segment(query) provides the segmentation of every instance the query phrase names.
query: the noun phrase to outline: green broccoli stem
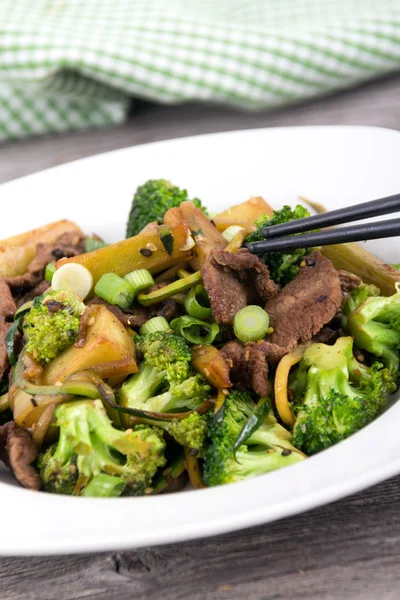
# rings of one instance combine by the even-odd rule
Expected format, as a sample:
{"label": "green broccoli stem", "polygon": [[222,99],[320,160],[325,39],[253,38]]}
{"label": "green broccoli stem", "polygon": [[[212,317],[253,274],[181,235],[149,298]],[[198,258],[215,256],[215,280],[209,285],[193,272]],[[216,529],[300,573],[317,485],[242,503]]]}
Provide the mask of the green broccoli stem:
{"label": "green broccoli stem", "polygon": [[126,482],[121,477],[109,475],[102,473],[93,477],[83,491],[81,496],[90,497],[117,497],[121,495],[126,486]]}
{"label": "green broccoli stem", "polygon": [[236,454],[236,461],[231,460],[230,469],[230,479],[233,481],[243,479],[252,478],[258,476],[295,464],[304,460],[304,455],[300,452],[290,452],[284,449],[280,451],[275,450],[271,452],[264,450],[243,450],[239,449]]}

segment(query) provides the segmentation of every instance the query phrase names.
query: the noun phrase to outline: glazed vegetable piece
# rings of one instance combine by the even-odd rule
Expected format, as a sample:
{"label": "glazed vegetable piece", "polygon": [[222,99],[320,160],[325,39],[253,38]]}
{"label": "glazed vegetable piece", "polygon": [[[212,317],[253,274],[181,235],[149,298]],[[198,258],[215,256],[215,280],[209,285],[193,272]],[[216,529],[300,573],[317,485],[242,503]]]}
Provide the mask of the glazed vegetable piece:
{"label": "glazed vegetable piece", "polygon": [[[175,208],[180,206],[181,202],[188,201],[189,198],[186,190],[178,188],[169,181],[164,179],[150,180],[138,187],[133,198],[130,212],[128,220],[126,236],[128,238],[138,234],[148,223],[155,221],[161,223],[164,214],[170,209]],[[207,211],[199,199],[193,199],[192,203],[203,211]]]}
{"label": "glazed vegetable piece", "polygon": [[182,222],[171,228],[163,225],[156,230],[146,232],[114,244],[106,246],[95,251],[67,259],[62,259],[56,262],[57,269],[64,264],[74,263],[84,265],[92,274],[94,286],[103,274],[112,272],[122,277],[136,269],[146,269],[152,274],[160,272],[192,257],[192,248],[194,243],[187,225]]}
{"label": "glazed vegetable piece", "polygon": [[86,341],[84,345],[78,348],[73,346],[67,349],[48,365],[43,371],[42,380],[45,385],[52,384],[63,380],[72,373],[106,363],[128,359],[132,362],[127,367],[126,376],[137,371],[133,341],[127,330],[105,306],[100,306],[98,311],[92,322],[88,327],[86,335]]}
{"label": "glazed vegetable piece", "polygon": [[254,414],[256,407],[248,391],[233,390],[229,395],[220,409],[209,421],[209,427],[208,434],[211,441],[204,458],[204,477],[206,484],[212,486],[239,481],[267,473],[304,460],[305,456],[291,442],[291,434],[277,422],[271,409],[256,427],[252,427],[252,431],[239,447],[235,449],[235,444],[249,420]]}
{"label": "glazed vegetable piece", "polygon": [[[165,443],[159,430],[145,426],[140,426],[124,431],[117,430],[112,424],[100,400],[84,400],[65,403],[56,408],[57,423],[60,428],[59,440],[38,458],[38,463],[41,482],[44,489],[52,493],[80,495],[95,477],[104,474],[121,478],[131,494],[140,495],[146,493],[157,470],[165,465]],[[109,495],[109,486],[100,486],[94,482],[89,490],[95,491],[95,495]],[[122,485],[118,490],[122,493]]]}
{"label": "glazed vegetable piece", "polygon": [[24,319],[24,335],[26,339],[26,350],[36,359],[43,363],[48,363],[74,342],[77,337],[81,313],[85,310],[85,306],[81,300],[75,293],[61,290],[47,293],[35,299],[33,306]]}
{"label": "glazed vegetable piece", "polygon": [[375,296],[368,297],[349,314],[347,321],[347,326],[355,341],[356,347],[369,352],[380,359],[390,371],[397,381],[399,374],[400,350],[400,284],[397,284],[397,289],[395,294],[389,297]]}
{"label": "glazed vegetable piece", "polygon": [[190,410],[198,408],[203,401],[209,396],[210,387],[205,379],[199,374],[195,374],[191,366],[191,353],[184,339],[179,336],[164,332],[156,332],[135,338],[137,350],[141,353],[144,359],[139,368],[139,372],[125,382],[118,393],[121,406],[159,413],[174,412],[186,409]]}
{"label": "glazed vegetable piece", "polygon": [[192,348],[192,364],[194,369],[203,375],[210,385],[219,389],[225,389],[232,386],[229,375],[229,366],[227,361],[221,352],[215,347],[211,345],[197,345]]}
{"label": "glazed vegetable piece", "polygon": [[178,207],[174,207],[169,209],[165,212],[163,219],[163,223],[170,226],[174,225],[184,220],[184,218],[181,209]]}
{"label": "glazed vegetable piece", "polygon": [[0,277],[12,277],[26,273],[29,264],[34,258],[36,254],[36,247],[39,242],[45,244],[51,244],[64,233],[74,231],[79,236],[83,235],[81,229],[74,223],[68,220],[61,220],[30,231],[0,241]]}
{"label": "glazed vegetable piece", "polygon": [[251,197],[250,199],[240,204],[233,206],[213,217],[213,222],[219,231],[224,231],[229,227],[238,225],[247,229],[252,227],[257,219],[263,215],[272,216],[273,210],[271,206],[261,197]]}
{"label": "glazed vegetable piece", "polygon": [[375,285],[380,291],[382,295],[387,296],[393,295],[396,289],[396,284],[400,282],[400,272],[391,265],[385,263],[360,245],[356,243],[345,243],[336,245],[326,246],[321,248],[321,252],[332,261],[335,268],[339,270],[344,269],[358,276],[367,284]]}
{"label": "glazed vegetable piece", "polygon": [[195,240],[196,244],[194,251],[195,256],[191,261],[192,270],[198,271],[203,263],[207,255],[215,248],[225,248],[227,242],[209,218],[198,208],[192,202],[183,202],[180,206],[181,211],[186,222]]}
{"label": "glazed vegetable piece", "polygon": [[294,391],[294,406],[296,421],[293,432],[293,444],[307,454],[311,455],[329,447],[357,432],[380,414],[387,404],[389,395],[397,388],[389,372],[378,363],[368,368],[353,357],[353,339],[349,337],[340,337],[333,346],[322,344],[312,344],[305,352],[291,386]]}
{"label": "glazed vegetable piece", "polygon": [[169,492],[178,491],[184,486],[186,481],[185,472],[185,456],[183,450],[163,469],[163,472],[156,476],[152,483],[152,494],[157,494]]}
{"label": "glazed vegetable piece", "polygon": [[[260,255],[260,259],[268,266],[271,277],[275,282],[284,285],[290,282],[296,275],[299,269],[304,256],[311,251],[304,249],[299,249],[288,252],[271,252]],[[262,230],[267,226],[271,226],[292,221],[309,216],[309,211],[299,204],[293,209],[289,206],[285,206],[279,210],[273,211],[272,216],[266,214],[255,220],[256,230],[245,238],[245,246],[252,242],[263,240]]]}

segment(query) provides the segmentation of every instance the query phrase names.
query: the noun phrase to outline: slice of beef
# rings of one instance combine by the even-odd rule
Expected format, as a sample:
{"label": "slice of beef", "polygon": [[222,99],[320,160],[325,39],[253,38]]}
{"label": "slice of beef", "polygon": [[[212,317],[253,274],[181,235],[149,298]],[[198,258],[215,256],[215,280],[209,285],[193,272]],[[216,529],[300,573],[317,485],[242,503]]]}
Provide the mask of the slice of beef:
{"label": "slice of beef", "polygon": [[0,316],[6,318],[12,318],[16,310],[16,306],[14,301],[9,287],[4,280],[0,279]]}
{"label": "slice of beef", "polygon": [[284,349],[285,353],[290,352],[298,342],[309,340],[320,331],[323,326],[331,321],[341,305],[342,297],[339,275],[330,261],[316,250],[305,259],[305,266],[301,267],[295,279],[284,287],[274,298],[267,302],[265,309],[270,317],[270,325],[274,330],[270,338],[271,342]]}
{"label": "slice of beef", "polygon": [[340,329],[334,329],[328,326],[324,326],[311,340],[315,343],[321,343],[329,345],[334,344],[335,342],[342,333]]}
{"label": "slice of beef", "polygon": [[50,285],[49,281],[43,280],[38,284],[17,300],[17,307],[21,306],[25,303],[34,299],[39,296],[43,294],[49,289]]}
{"label": "slice of beef", "polygon": [[221,266],[228,267],[238,273],[239,278],[244,281],[248,281],[255,286],[257,293],[263,301],[267,301],[275,295],[279,291],[279,287],[270,277],[269,271],[267,266],[263,264],[259,257],[251,253],[246,249],[240,249],[236,254],[225,250],[214,250],[213,255],[214,260]]}
{"label": "slice of beef", "polygon": [[84,240],[86,239],[75,231],[69,232],[65,232],[60,236],[51,244],[38,243],[36,246],[36,254],[34,258],[28,266],[27,273],[13,277],[5,278],[6,283],[8,284],[14,296],[19,298],[34,288],[42,282],[46,265],[54,261],[65,257],[69,258],[84,253]]}
{"label": "slice of beef", "polygon": [[34,490],[39,490],[40,486],[40,482],[39,477],[35,469],[32,465],[37,456],[38,451],[36,446],[29,431],[18,426],[12,421],[11,421],[0,427],[0,458],[13,472],[19,483],[24,487]]}
{"label": "slice of beef", "polygon": [[249,349],[248,372],[250,372],[252,381],[252,390],[261,396],[267,396],[270,394],[271,388],[268,378],[269,370],[266,350],[262,343],[254,343],[249,348],[249,344],[246,344],[245,353]]}
{"label": "slice of beef", "polygon": [[148,319],[153,317],[158,316],[164,317],[168,322],[172,319],[177,315],[178,309],[177,303],[171,298],[169,298],[154,306],[150,307]]}
{"label": "slice of beef", "polygon": [[268,378],[269,371],[265,344],[259,343],[250,343],[243,345],[236,341],[232,341],[225,344],[221,350],[222,355],[226,358],[230,368],[230,378],[235,387],[244,388],[251,388],[256,393],[262,396],[267,396],[270,392],[270,384]]}
{"label": "slice of beef", "polygon": [[[341,307],[343,307],[347,301],[348,298],[351,292],[356,289],[361,285],[362,281],[358,276],[345,270],[338,270],[340,282],[342,293],[342,300]],[[336,316],[340,317],[340,313]]]}
{"label": "slice of beef", "polygon": [[220,324],[232,324],[235,314],[247,305],[247,294],[244,286],[236,277],[234,271],[228,267],[223,267],[216,262],[213,257],[215,250],[208,255],[203,264],[201,270],[204,285],[208,295],[212,311],[212,315],[215,321]]}
{"label": "slice of beef", "polygon": [[90,300],[88,304],[91,305],[101,304],[107,307],[115,316],[125,327],[130,327],[135,328],[140,327],[149,319],[149,315],[148,310],[144,307],[140,307],[130,310],[123,311],[119,306],[113,305],[102,299],[97,297],[95,297]]}

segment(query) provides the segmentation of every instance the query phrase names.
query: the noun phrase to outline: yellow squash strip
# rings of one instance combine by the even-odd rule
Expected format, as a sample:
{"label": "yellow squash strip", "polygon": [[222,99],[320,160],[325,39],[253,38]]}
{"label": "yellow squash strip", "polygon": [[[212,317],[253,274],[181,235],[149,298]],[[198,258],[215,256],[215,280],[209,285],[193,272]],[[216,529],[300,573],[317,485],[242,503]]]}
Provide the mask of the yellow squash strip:
{"label": "yellow squash strip", "polygon": [[197,457],[192,456],[189,454],[189,450],[185,447],[185,463],[189,478],[190,482],[195,489],[199,489],[207,487],[204,483],[201,476]]}
{"label": "yellow squash strip", "polygon": [[182,222],[170,228],[164,225],[159,227],[155,230],[149,231],[88,253],[71,258],[59,260],[56,264],[57,268],[64,264],[72,262],[85,266],[93,274],[94,286],[103,274],[113,272],[121,277],[136,269],[148,269],[152,274],[157,273],[189,259],[192,255],[192,251],[188,248],[193,242],[187,225]]}
{"label": "yellow squash strip", "polygon": [[215,248],[226,248],[227,242],[208,217],[198,208],[191,202],[187,201],[180,204],[180,209],[187,224],[196,242],[196,246],[194,249],[194,257],[191,261],[192,268],[196,271],[200,269],[207,255]]}
{"label": "yellow squash strip", "polygon": [[223,231],[232,225],[238,225],[247,228],[251,228],[257,218],[264,214],[271,216],[273,212],[272,207],[261,197],[251,197],[250,199],[240,204],[231,207],[214,217],[213,221],[219,231]]}
{"label": "yellow squash strip", "polygon": [[324,205],[321,204],[317,202],[312,201],[302,196],[297,197],[316,211],[316,213],[321,214],[327,212],[327,210]]}
{"label": "yellow squash strip", "polygon": [[216,401],[215,403],[213,411],[215,415],[221,407],[222,407],[229,392],[225,389],[220,389],[218,392]]}
{"label": "yellow squash strip", "polygon": [[36,246],[38,242],[52,244],[59,236],[68,231],[76,231],[77,235],[82,235],[82,232],[76,224],[67,220],[61,220],[13,237],[0,241],[0,277],[10,277],[25,274],[29,264],[36,255]]}
{"label": "yellow squash strip", "polygon": [[231,383],[229,375],[229,366],[227,361],[218,349],[211,345],[197,345],[192,348],[192,364],[194,369],[203,375],[212,386],[221,389],[231,387]]}
{"label": "yellow squash strip", "polygon": [[396,291],[395,285],[400,282],[400,272],[390,265],[385,263],[356,243],[346,243],[322,247],[321,251],[325,256],[331,260],[336,269],[344,269],[359,276],[366,284],[373,284],[378,287],[384,296],[388,296],[393,295]]}
{"label": "yellow squash strip", "polygon": [[232,239],[228,244],[225,249],[226,250],[232,253],[237,253],[240,248],[242,247],[245,237],[249,234],[249,230],[247,229],[242,229],[236,233]]}
{"label": "yellow squash strip", "polygon": [[279,363],[276,371],[274,389],[276,408],[283,422],[288,426],[292,426],[296,423],[288,401],[288,377],[291,368],[301,360],[305,350],[309,344],[299,346],[291,353],[284,356]]}
{"label": "yellow squash strip", "polygon": [[33,432],[32,436],[33,440],[39,449],[42,445],[47,432],[51,424],[53,418],[55,407],[55,403],[45,408],[45,409],[39,418],[37,422],[33,428]]}

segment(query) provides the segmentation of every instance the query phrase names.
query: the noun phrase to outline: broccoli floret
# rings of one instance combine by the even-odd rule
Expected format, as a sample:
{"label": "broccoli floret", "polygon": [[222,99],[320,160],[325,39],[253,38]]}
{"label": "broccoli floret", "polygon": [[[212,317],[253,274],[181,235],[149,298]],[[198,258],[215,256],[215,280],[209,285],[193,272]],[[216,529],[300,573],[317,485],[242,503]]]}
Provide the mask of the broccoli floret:
{"label": "broccoli floret", "polygon": [[[148,223],[156,221],[161,224],[166,211],[171,208],[178,207],[182,202],[190,200],[187,191],[179,188],[167,180],[160,179],[158,180],[150,180],[138,187],[134,195],[128,220],[127,227],[126,238],[131,237],[139,233]],[[198,198],[191,200],[195,206],[201,209],[206,214],[208,214],[206,209]]]}
{"label": "broccoli floret", "polygon": [[[299,269],[304,256],[312,251],[312,249],[298,249],[287,252],[276,252],[264,253],[259,256],[264,263],[268,266],[271,277],[275,282],[284,285],[290,282],[296,275]],[[280,224],[306,217],[310,215],[309,211],[301,205],[297,205],[294,209],[286,205],[280,210],[274,211],[272,216],[262,215],[255,222],[257,230],[245,238],[245,243],[246,247],[250,243],[260,241],[265,239],[262,234],[264,227]]]}
{"label": "broccoli floret", "polygon": [[351,291],[347,300],[345,304],[342,309],[341,318],[341,326],[343,330],[348,331],[348,317],[366,298],[371,297],[375,297],[380,295],[380,290],[376,286],[363,283],[355,289]]}
{"label": "broccoli floret", "polygon": [[48,363],[75,341],[78,333],[80,315],[85,309],[85,305],[75,293],[61,290],[47,293],[35,299],[32,307],[25,317],[23,326],[26,340],[26,350],[36,359],[43,363]]}
{"label": "broccoli floret", "polygon": [[183,382],[188,378],[191,372],[191,361],[192,357],[190,348],[183,337],[164,332],[155,332],[153,333],[135,337],[135,342],[137,350],[142,354],[146,362],[159,370],[165,370],[169,381]]}
{"label": "broccoli floret", "polygon": [[153,412],[175,412],[184,409],[195,409],[209,396],[210,386],[202,375],[195,373],[191,366],[191,360],[192,356],[188,345],[182,337],[163,332],[157,332],[135,337],[136,347],[144,359],[140,366],[139,371],[124,383],[119,392],[120,401],[123,406]]}
{"label": "broccoli floret", "polygon": [[379,296],[366,298],[348,317],[348,328],[355,341],[355,345],[359,348],[368,352],[381,359],[385,366],[388,368],[395,379],[399,377],[400,324],[400,285],[395,294],[388,297]]}
{"label": "broccoli floret", "polygon": [[190,449],[192,453],[198,457],[203,457],[205,450],[208,426],[208,414],[200,415],[196,412],[192,412],[186,419],[175,419],[164,421],[145,419],[144,423],[158,427],[166,432],[174,438],[176,442],[182,446]]}
{"label": "broccoli floret", "polygon": [[62,494],[80,494],[94,477],[102,473],[121,477],[132,494],[144,494],[158,469],[165,465],[165,443],[160,430],[147,426],[140,426],[124,431],[117,430],[112,424],[100,400],[70,401],[60,405],[56,410],[57,424],[60,428],[59,440],[38,457],[38,464],[41,481],[44,489],[50,492]]}
{"label": "broccoli floret", "polygon": [[322,344],[313,344],[306,351],[300,363],[298,385],[295,389],[295,403],[296,421],[293,432],[293,444],[310,455],[327,448],[350,436],[372,421],[385,408],[390,393],[397,388],[388,370],[378,363],[368,367],[358,362],[353,355],[353,339],[349,337],[340,337],[333,346]]}
{"label": "broccoli floret", "polygon": [[245,391],[236,390],[231,392],[218,412],[209,421],[208,436],[210,440],[210,444],[205,453],[204,462],[204,480],[210,486],[234,482],[253,477],[290,465],[302,460],[306,457],[291,444],[291,434],[278,423],[271,410],[268,414],[259,428],[234,452],[234,446],[239,434],[256,407],[249,393]]}

